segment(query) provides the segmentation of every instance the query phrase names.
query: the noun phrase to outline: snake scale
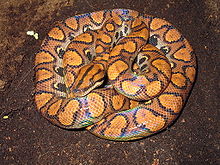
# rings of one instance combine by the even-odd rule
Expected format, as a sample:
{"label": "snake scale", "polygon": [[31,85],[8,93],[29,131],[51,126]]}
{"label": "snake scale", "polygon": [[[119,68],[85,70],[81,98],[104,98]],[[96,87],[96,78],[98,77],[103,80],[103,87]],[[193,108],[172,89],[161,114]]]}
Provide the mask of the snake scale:
{"label": "snake scale", "polygon": [[73,16],[59,23],[48,33],[35,57],[35,76],[36,80],[35,91],[35,102],[38,110],[44,117],[57,126],[67,129],[76,129],[85,127],[90,132],[102,138],[119,141],[128,141],[143,138],[158,132],[168,127],[178,116],[187,98],[195,78],[196,70],[196,61],[194,53],[189,43],[173,25],[162,19],[149,15],[142,14],[136,11],[125,9],[115,9],[111,10],[106,10]]}

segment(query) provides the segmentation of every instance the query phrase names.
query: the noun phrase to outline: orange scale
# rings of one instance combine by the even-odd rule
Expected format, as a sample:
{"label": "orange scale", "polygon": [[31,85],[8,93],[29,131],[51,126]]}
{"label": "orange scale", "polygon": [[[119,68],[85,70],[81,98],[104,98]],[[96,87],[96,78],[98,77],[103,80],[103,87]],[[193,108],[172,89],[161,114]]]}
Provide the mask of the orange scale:
{"label": "orange scale", "polygon": [[103,34],[100,39],[105,43],[107,43],[107,44],[112,42],[112,38],[108,35],[107,34]]}
{"label": "orange scale", "polygon": [[36,80],[38,81],[42,81],[53,77],[53,72],[45,69],[40,69],[36,71]]}
{"label": "orange scale", "polygon": [[145,125],[146,128],[150,129],[150,131],[155,132],[160,130],[164,127],[166,122],[161,116],[157,116],[153,114],[154,113],[150,111],[143,108],[138,110],[135,116],[136,118],[136,122],[140,125]]}
{"label": "orange scale", "polygon": [[72,87],[72,85],[75,81],[75,75],[74,74],[70,72],[66,72],[65,76],[65,80],[67,88],[69,88],[71,85]]}
{"label": "orange scale", "polygon": [[121,115],[119,115],[115,117],[114,116],[113,120],[110,121],[110,123],[109,127],[107,127],[104,133],[105,136],[112,136],[112,135],[116,136],[120,136],[122,132],[123,129],[126,128],[127,124],[127,121],[125,117]]}
{"label": "orange scale", "polygon": [[172,84],[173,82],[176,86],[180,87],[182,87],[186,86],[186,79],[183,75],[179,73],[176,73],[172,75],[172,80],[171,78]]}
{"label": "orange scale", "polygon": [[88,103],[88,110],[90,113],[91,117],[95,117],[93,118],[101,116],[105,110],[105,103],[102,96],[96,93],[90,93],[87,95]]}
{"label": "orange scale", "polygon": [[74,30],[77,30],[78,28],[78,23],[75,17],[70,17],[72,18],[69,18],[65,20],[65,24],[70,28]]}
{"label": "orange scale", "polygon": [[131,53],[134,53],[136,51],[137,47],[135,42],[133,41],[129,41],[125,43],[123,47],[125,51],[127,51]]}
{"label": "orange scale", "polygon": [[83,60],[81,56],[78,52],[71,50],[67,50],[69,51],[66,51],[63,57],[63,64],[65,68],[67,65],[75,66],[78,66],[82,64]]}
{"label": "orange scale", "polygon": [[88,43],[92,43],[93,41],[93,36],[89,33],[82,33],[82,34],[75,38],[74,41],[83,42]]}
{"label": "orange scale", "polygon": [[46,93],[43,93],[35,95],[35,102],[38,110],[40,110],[48,101],[52,99],[53,95],[53,94]]}
{"label": "orange scale", "polygon": [[112,18],[115,23],[120,26],[122,25],[122,21],[118,14],[117,14],[113,12],[112,14]]}
{"label": "orange scale", "polygon": [[168,77],[172,76],[171,75],[171,68],[170,63],[169,63],[166,61],[162,59],[157,59],[153,61],[152,64],[152,65],[158,69],[158,70],[162,72]]}
{"label": "orange scale", "polygon": [[158,97],[158,98],[160,102],[165,108],[173,110],[176,113],[178,113],[181,109],[183,102],[183,101],[182,97],[173,95],[174,94],[163,94]]}
{"label": "orange scale", "polygon": [[63,100],[61,99],[58,100],[49,107],[47,113],[50,115],[56,115],[61,105]]}
{"label": "orange scale", "polygon": [[98,11],[100,12],[95,12],[91,13],[91,17],[93,20],[95,22],[99,24],[101,24],[104,20],[105,19],[104,15],[104,11]]}
{"label": "orange scale", "polygon": [[[136,38],[137,37],[141,37],[146,40],[149,36],[149,31],[145,28],[142,29],[136,32],[131,33],[128,37],[132,37]],[[138,41],[140,41],[139,38]]]}
{"label": "orange scale", "polygon": [[194,80],[196,72],[196,69],[193,67],[188,67],[185,72],[187,77],[189,78],[191,82]]}
{"label": "orange scale", "polygon": [[166,21],[159,18],[154,18],[151,23],[150,26],[150,27],[152,30],[156,30],[163,26],[164,25],[169,25],[171,24]]}
{"label": "orange scale", "polygon": [[137,94],[137,93],[141,88],[138,86],[134,86],[133,83],[135,82],[128,81],[125,81],[121,82],[121,84],[122,90],[125,91],[123,92],[129,95],[133,95]]}
{"label": "orange scale", "polygon": [[66,37],[65,36],[63,32],[60,28],[56,27],[52,29],[48,34],[48,36],[54,39],[58,40],[62,40]]}
{"label": "orange scale", "polygon": [[124,97],[125,96],[119,95],[114,95],[112,98],[112,104],[113,108],[117,111],[121,109],[122,109],[122,108],[124,104],[124,100],[125,102]]}
{"label": "orange scale", "polygon": [[132,22],[131,27],[132,28],[134,28],[141,25],[142,23],[143,22],[139,19],[136,19]]}
{"label": "orange scale", "polygon": [[41,53],[37,53],[35,57],[35,65],[37,65],[42,63],[46,63],[53,62],[55,59],[54,58],[50,53],[46,52],[39,52]]}
{"label": "orange scale", "polygon": [[130,107],[131,109],[134,108],[139,105],[139,102],[134,100],[130,100]]}
{"label": "orange scale", "polygon": [[103,46],[99,45],[95,48],[95,52],[98,53],[102,53],[104,50]]}
{"label": "orange scale", "polygon": [[121,54],[121,51],[123,47],[123,45],[116,45],[111,51],[110,55],[112,56],[110,57],[116,57]]}
{"label": "orange scale", "polygon": [[127,64],[123,61],[117,61],[115,62],[111,65],[109,66],[108,71],[108,76],[110,80],[114,80],[123,72],[128,69],[128,64]]}
{"label": "orange scale", "polygon": [[174,57],[175,58],[179,60],[181,60],[186,61],[186,62],[191,60],[191,55],[188,50],[187,48],[183,48],[179,50],[173,55]]}
{"label": "orange scale", "polygon": [[114,24],[110,23],[107,23],[106,26],[107,31],[111,32],[115,30],[115,28]]}
{"label": "orange scale", "polygon": [[135,11],[131,11],[130,10],[129,15],[134,18],[138,17],[139,13],[140,12]]}
{"label": "orange scale", "polygon": [[64,106],[63,111],[61,111],[58,115],[58,119],[61,124],[67,126],[72,124],[74,119],[74,117],[73,116],[76,111],[80,109],[80,103],[76,100],[73,100],[69,101],[65,107]]}
{"label": "orange scale", "polygon": [[154,81],[152,82],[148,85],[146,87],[146,94],[151,97],[153,97],[157,95],[161,92],[162,88],[162,85],[160,81]]}
{"label": "orange scale", "polygon": [[175,29],[171,29],[167,32],[166,32],[164,36],[166,41],[170,42],[174,42],[179,40],[181,38],[181,34]]}

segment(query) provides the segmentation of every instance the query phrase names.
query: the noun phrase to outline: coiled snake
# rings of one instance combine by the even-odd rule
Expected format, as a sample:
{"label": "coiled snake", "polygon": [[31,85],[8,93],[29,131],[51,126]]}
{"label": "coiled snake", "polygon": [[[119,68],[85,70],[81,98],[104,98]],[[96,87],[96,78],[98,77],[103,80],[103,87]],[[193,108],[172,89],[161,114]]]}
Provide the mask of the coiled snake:
{"label": "coiled snake", "polygon": [[78,15],[69,18],[57,24],[48,34],[42,44],[40,51],[36,54],[35,63],[35,73],[36,78],[35,99],[38,111],[47,119],[54,124],[60,127],[69,129],[86,127],[90,132],[100,137],[112,140],[125,141],[143,138],[164,129],[174,121],[180,112],[187,98],[189,92],[193,83],[196,72],[196,65],[195,56],[189,43],[176,28],[165,20],[149,15],[144,15],[132,10],[124,9],[113,9]]}

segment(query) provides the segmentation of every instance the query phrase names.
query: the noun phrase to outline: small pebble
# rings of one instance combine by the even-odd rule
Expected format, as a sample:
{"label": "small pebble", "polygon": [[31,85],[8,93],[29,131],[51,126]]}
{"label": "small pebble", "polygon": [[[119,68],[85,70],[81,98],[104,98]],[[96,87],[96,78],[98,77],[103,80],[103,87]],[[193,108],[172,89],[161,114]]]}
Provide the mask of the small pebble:
{"label": "small pebble", "polygon": [[26,34],[32,36],[37,40],[39,37],[38,33],[36,33],[33,31],[27,31]]}
{"label": "small pebble", "polygon": [[5,88],[6,82],[2,80],[0,80],[0,81],[0,90],[3,90],[4,86]]}
{"label": "small pebble", "polygon": [[3,119],[8,119],[9,117],[10,116],[7,115],[3,116]]}

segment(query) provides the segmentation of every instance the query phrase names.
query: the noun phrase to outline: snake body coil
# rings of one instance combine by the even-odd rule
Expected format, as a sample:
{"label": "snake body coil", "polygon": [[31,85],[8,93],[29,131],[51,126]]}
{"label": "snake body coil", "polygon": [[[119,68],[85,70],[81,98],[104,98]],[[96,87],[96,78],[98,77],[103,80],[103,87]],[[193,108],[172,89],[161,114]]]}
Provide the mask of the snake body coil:
{"label": "snake body coil", "polygon": [[100,137],[112,140],[125,141],[143,138],[164,129],[172,123],[179,114],[187,98],[189,92],[193,83],[196,72],[196,67],[195,56],[189,43],[176,28],[166,21],[162,19],[148,15],[143,15],[133,10],[121,9],[113,9],[79,15],[68,18],[54,27],[48,34],[35,58],[35,72],[36,79],[35,100],[38,110],[43,116],[54,124],[67,129],[84,127],[92,133]]}

